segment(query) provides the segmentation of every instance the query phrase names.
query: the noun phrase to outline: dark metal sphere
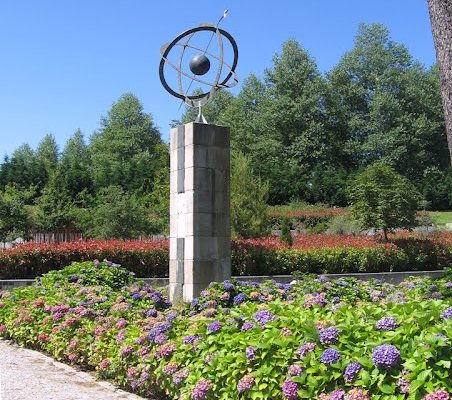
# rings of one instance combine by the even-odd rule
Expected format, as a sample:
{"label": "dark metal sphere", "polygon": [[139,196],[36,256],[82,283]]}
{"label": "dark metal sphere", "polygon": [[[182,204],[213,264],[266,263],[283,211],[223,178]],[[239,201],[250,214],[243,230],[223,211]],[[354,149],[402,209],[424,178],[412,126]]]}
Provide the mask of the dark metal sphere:
{"label": "dark metal sphere", "polygon": [[209,71],[210,67],[210,62],[208,58],[204,55],[196,55],[191,58],[191,59],[189,63],[189,67],[192,73],[199,76],[205,74]]}

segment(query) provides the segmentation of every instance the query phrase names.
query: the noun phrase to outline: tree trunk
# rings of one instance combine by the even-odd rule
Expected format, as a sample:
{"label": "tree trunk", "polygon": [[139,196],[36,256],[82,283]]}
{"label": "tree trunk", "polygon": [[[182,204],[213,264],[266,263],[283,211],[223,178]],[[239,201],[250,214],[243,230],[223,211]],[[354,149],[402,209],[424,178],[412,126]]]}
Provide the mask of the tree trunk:
{"label": "tree trunk", "polygon": [[441,84],[441,92],[444,109],[445,121],[450,158],[452,165],[452,0],[427,0],[428,4],[433,35],[436,51],[437,61],[440,74]]}

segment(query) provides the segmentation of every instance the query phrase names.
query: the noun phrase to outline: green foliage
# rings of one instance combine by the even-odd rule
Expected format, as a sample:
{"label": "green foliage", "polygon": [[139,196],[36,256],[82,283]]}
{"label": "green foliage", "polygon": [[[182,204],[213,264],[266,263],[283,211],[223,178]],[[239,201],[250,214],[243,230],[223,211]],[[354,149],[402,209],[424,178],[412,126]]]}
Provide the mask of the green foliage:
{"label": "green foliage", "polygon": [[71,138],[67,142],[62,154],[59,166],[60,177],[64,189],[69,195],[72,200],[76,200],[80,193],[84,191],[92,192],[93,188],[91,173],[91,159],[88,148],[84,141],[83,135],[80,130],[77,130]]}
{"label": "green foliage", "polygon": [[419,181],[426,166],[437,166],[442,169],[448,167],[448,157],[443,114],[440,95],[438,74],[435,68],[429,70],[413,60],[406,47],[391,40],[388,29],[381,24],[362,24],[355,39],[355,45],[328,74],[330,88],[327,111],[331,115],[330,123],[340,141],[337,150],[348,167],[362,169],[378,160],[382,160],[413,181]]}
{"label": "green foliage", "polygon": [[288,244],[290,247],[293,243],[293,240],[291,232],[291,228],[290,223],[288,218],[283,218],[282,221],[281,232],[281,236],[280,238],[282,242]]}
{"label": "green foliage", "polygon": [[329,221],[328,226],[327,232],[332,234],[339,235],[351,235],[349,234],[357,235],[361,233],[363,229],[359,222],[353,218],[350,214],[346,214],[340,215],[334,217]]}
{"label": "green foliage", "polygon": [[154,232],[168,234],[169,230],[170,186],[169,156],[167,147],[162,144],[165,148],[159,152],[161,159],[160,163],[162,166],[156,173],[153,189],[148,198],[150,214],[150,220],[151,230]]}
{"label": "green foliage", "polygon": [[421,188],[423,196],[428,205],[428,208],[434,210],[448,210],[452,209],[452,167],[445,170],[441,170],[436,167],[429,167],[424,170]]}
{"label": "green foliage", "polygon": [[148,233],[150,229],[148,216],[146,208],[142,204],[137,196],[124,191],[120,186],[109,186],[99,190],[96,195],[94,206],[89,210],[89,219],[85,219],[87,226],[83,228],[88,237],[104,239],[110,238],[131,239],[137,238],[141,235]]}
{"label": "green foliage", "polygon": [[29,211],[25,205],[34,194],[34,189],[26,190],[18,189],[17,187],[8,185],[4,190],[0,191],[0,241],[2,242],[19,238],[28,239],[31,228],[31,217]]}
{"label": "green foliage", "polygon": [[36,156],[37,162],[41,171],[40,173],[44,180],[44,185],[48,182],[50,178],[55,172],[57,168],[59,158],[58,149],[54,136],[48,133],[42,140],[39,144],[36,151]]}
{"label": "green foliage", "polygon": [[260,177],[255,175],[251,165],[250,158],[241,153],[234,153],[231,162],[231,224],[233,235],[240,237],[255,237],[264,235],[267,231],[268,227],[268,207],[266,203],[268,192],[268,183],[262,180]]}
{"label": "green foliage", "polygon": [[38,189],[42,188],[45,184],[45,176],[42,175],[42,170],[39,165],[36,155],[32,148],[29,145],[25,144],[18,147],[13,153],[9,160],[6,156],[2,165],[2,186],[10,185],[17,186],[15,187],[26,189],[30,187],[35,187]]}
{"label": "green foliage", "polygon": [[155,173],[160,167],[159,163],[160,157],[157,146],[162,143],[159,133],[152,120],[151,115],[145,114],[142,106],[138,99],[132,94],[126,93],[113,105],[107,116],[101,120],[102,128],[91,138],[90,149],[92,164],[92,172],[95,190],[111,186],[120,186],[125,190],[132,192],[137,191],[147,192],[152,189]]}
{"label": "green foliage", "polygon": [[450,212],[429,212],[429,214],[433,220],[435,225],[444,225],[448,223],[452,223],[452,211],[448,211]]}
{"label": "green foliage", "polygon": [[37,207],[35,219],[35,226],[39,229],[50,232],[65,228],[72,225],[71,210],[71,199],[64,186],[64,182],[58,172],[54,172],[47,184],[42,191],[41,195],[36,202]]}
{"label": "green foliage", "polygon": [[134,279],[134,274],[116,264],[109,261],[101,262],[97,261],[74,262],[70,265],[59,271],[51,271],[47,273],[42,277],[38,279],[39,285],[46,289],[51,289],[57,286],[61,288],[65,286],[69,283],[77,283],[83,285],[93,286],[100,285],[114,290],[118,290],[125,286],[133,283]]}
{"label": "green foliage", "polygon": [[355,218],[366,228],[371,228],[382,229],[387,240],[387,232],[394,230],[396,228],[411,228],[415,226],[416,211],[418,206],[419,196],[414,186],[405,178],[398,174],[390,167],[382,163],[375,163],[357,176],[350,189],[350,197],[352,204],[352,211]]}

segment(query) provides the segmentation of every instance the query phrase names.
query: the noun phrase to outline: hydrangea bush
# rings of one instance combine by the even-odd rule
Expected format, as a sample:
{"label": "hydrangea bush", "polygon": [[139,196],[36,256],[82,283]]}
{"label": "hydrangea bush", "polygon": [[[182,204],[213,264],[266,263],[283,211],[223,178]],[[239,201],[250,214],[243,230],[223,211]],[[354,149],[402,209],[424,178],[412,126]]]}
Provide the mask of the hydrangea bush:
{"label": "hydrangea bush", "polygon": [[452,354],[452,308],[450,275],[434,281],[427,278],[410,279],[396,286],[377,282],[361,282],[354,279],[327,280],[323,277],[307,276],[290,284],[227,281],[213,284],[189,305],[172,306],[160,291],[136,281],[130,273],[115,264],[104,262],[83,262],[45,276],[34,286],[0,293],[0,335],[32,348],[43,350],[60,360],[96,371],[99,377],[112,380],[128,390],[146,397],[168,399],[319,399],[323,400],[410,399],[448,399],[452,388],[450,373]]}

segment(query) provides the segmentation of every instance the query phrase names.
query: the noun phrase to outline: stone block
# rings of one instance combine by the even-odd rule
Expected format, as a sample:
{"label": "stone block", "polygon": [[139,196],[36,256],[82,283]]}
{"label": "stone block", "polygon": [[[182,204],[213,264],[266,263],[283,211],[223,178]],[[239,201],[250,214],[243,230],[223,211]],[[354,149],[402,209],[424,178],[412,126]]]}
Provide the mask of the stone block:
{"label": "stone block", "polygon": [[229,129],[225,127],[218,126],[206,124],[195,123],[185,124],[185,147],[192,144],[212,147],[213,146],[225,148],[230,148],[230,140]]}
{"label": "stone block", "polygon": [[[176,302],[181,300],[185,300],[183,291],[184,293],[184,285],[181,283],[170,283],[168,288],[169,296],[172,302]],[[190,300],[186,300],[187,301],[192,301]]]}

